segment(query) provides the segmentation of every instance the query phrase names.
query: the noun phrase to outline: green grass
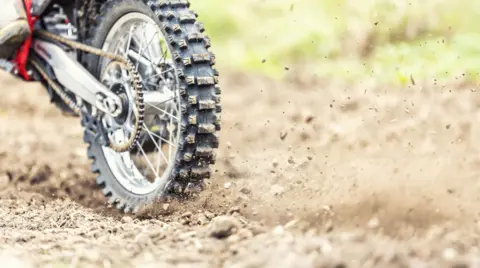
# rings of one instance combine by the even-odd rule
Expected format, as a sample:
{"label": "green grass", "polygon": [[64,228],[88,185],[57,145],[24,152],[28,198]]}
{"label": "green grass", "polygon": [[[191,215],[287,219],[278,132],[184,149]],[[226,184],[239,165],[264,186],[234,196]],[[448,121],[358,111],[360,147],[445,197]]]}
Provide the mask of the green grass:
{"label": "green grass", "polygon": [[467,73],[468,78],[477,81],[480,62],[480,26],[475,23],[480,14],[480,2],[468,0],[410,0],[277,0],[273,1],[261,0],[232,0],[228,1],[206,0],[192,1],[193,9],[198,12],[207,29],[207,33],[212,39],[213,49],[217,56],[217,62],[223,67],[257,72],[278,78],[285,74],[284,66],[309,66],[308,71],[317,76],[350,80],[368,77],[389,82],[405,83],[412,76],[418,80],[453,79],[457,74]]}

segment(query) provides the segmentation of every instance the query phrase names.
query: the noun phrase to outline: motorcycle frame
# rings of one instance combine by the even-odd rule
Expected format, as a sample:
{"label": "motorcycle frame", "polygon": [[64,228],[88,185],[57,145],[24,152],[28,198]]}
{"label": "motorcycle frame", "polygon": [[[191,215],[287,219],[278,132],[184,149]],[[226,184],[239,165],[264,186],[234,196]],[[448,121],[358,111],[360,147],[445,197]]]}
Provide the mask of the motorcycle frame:
{"label": "motorcycle frame", "polygon": [[32,4],[32,0],[24,0],[25,9],[28,22],[30,27],[31,33],[17,52],[16,56],[14,57],[13,62],[15,65],[20,76],[27,81],[31,79],[30,75],[27,69],[27,63],[32,43],[32,38],[33,28],[36,21],[39,18],[32,16],[31,12]]}
{"label": "motorcycle frame", "polygon": [[[18,50],[15,57],[13,58],[12,62],[16,67],[19,76],[23,78],[24,80],[29,81],[31,80],[31,76],[28,71],[27,66],[28,59],[30,55],[30,51],[32,47],[33,35],[34,26],[36,22],[45,10],[41,10],[38,14],[32,15],[32,8],[34,0],[22,0],[25,8],[27,20],[30,28],[31,32],[30,36],[25,40],[23,44]],[[66,3],[62,3],[62,5],[66,5],[66,4],[70,5],[75,4],[76,0],[63,0]],[[51,5],[54,1],[48,0],[47,6]],[[58,0],[56,2],[62,2],[62,1]]]}

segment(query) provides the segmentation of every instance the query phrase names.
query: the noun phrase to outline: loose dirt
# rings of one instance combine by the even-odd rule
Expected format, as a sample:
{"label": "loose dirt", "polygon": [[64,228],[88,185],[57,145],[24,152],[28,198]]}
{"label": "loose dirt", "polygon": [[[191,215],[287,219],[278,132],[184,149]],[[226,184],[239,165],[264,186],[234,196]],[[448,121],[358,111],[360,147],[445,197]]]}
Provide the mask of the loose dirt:
{"label": "loose dirt", "polygon": [[43,88],[38,84],[21,82],[2,74],[0,80],[3,89],[0,101],[0,203],[0,263],[5,267],[231,267],[239,268],[280,267],[480,267],[479,237],[480,144],[475,137],[480,137],[480,95],[474,88],[462,85],[436,86],[379,87],[365,82],[353,86],[319,83],[279,83],[248,74],[223,75],[223,127],[215,174],[204,193],[190,200],[171,200],[153,205],[136,215],[124,215],[107,206],[100,190],[96,189],[78,118],[64,116],[51,104]]}

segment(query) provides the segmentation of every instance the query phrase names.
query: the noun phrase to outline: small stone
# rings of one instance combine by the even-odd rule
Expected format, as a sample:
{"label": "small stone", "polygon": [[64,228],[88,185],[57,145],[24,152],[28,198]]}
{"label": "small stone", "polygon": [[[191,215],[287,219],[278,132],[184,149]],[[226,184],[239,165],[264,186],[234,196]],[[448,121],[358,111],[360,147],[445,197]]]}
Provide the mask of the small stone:
{"label": "small stone", "polygon": [[231,149],[232,145],[231,142],[226,142],[227,149]]}
{"label": "small stone", "polygon": [[170,205],[171,204],[166,203],[164,204],[163,204],[162,208],[166,211],[167,209],[168,211],[168,209]]}
{"label": "small stone", "polygon": [[312,156],[307,156],[307,158],[310,162],[313,158]]}
{"label": "small stone", "polygon": [[228,182],[224,183],[224,188],[226,189],[230,189],[232,185],[232,183],[231,182]]}
{"label": "small stone", "polygon": [[285,131],[281,131],[280,134],[280,139],[283,140],[287,137],[288,133]]}
{"label": "small stone", "polygon": [[295,164],[295,161],[293,157],[291,155],[288,160],[288,163],[291,164]]}
{"label": "small stone", "polygon": [[220,239],[226,238],[235,233],[238,229],[240,225],[240,223],[235,217],[229,216],[219,216],[215,218],[214,218],[210,224],[210,236]]}
{"label": "small stone", "polygon": [[251,192],[251,190],[247,188],[245,188],[245,187],[241,189],[240,192],[246,195],[250,194]]}

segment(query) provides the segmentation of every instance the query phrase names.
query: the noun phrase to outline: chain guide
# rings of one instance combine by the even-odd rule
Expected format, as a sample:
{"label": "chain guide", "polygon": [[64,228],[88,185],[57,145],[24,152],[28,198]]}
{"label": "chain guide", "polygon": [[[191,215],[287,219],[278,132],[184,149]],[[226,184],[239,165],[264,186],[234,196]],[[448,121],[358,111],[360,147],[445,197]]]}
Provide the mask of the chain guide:
{"label": "chain guide", "polygon": [[[132,81],[132,86],[135,93],[135,103],[137,113],[134,114],[135,118],[132,130],[126,142],[118,145],[110,136],[109,139],[108,146],[113,150],[120,153],[130,151],[135,148],[136,145],[141,133],[144,119],[144,109],[143,86],[138,72],[135,68],[133,63],[129,59],[125,59],[118,55],[106,52],[100,49],[77,42],[68,39],[43,30],[37,30],[33,33],[37,36],[50,41],[55,41],[81,51],[116,61],[124,65],[129,73]],[[81,109],[56,82],[51,79],[46,72],[42,69],[41,64],[31,57],[29,61],[32,65],[60,97],[77,115],[81,115]]]}

